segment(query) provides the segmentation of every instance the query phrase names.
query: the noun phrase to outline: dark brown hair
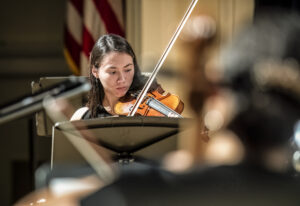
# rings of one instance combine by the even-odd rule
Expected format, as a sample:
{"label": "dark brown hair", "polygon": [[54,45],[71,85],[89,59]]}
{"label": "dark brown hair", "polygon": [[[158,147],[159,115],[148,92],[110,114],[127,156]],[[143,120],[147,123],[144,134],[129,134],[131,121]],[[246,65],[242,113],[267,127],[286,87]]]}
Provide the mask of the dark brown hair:
{"label": "dark brown hair", "polygon": [[111,52],[116,52],[125,53],[131,56],[133,60],[134,68],[134,74],[133,81],[127,93],[128,94],[133,93],[142,88],[146,79],[141,73],[140,69],[137,63],[136,57],[133,50],[128,42],[122,37],[117,35],[111,34],[107,34],[100,37],[95,44],[91,52],[90,60],[89,65],[89,74],[90,82],[92,87],[88,95],[88,100],[87,105],[91,113],[91,117],[94,118],[97,116],[97,108],[100,104],[101,107],[104,96],[104,90],[102,85],[99,79],[95,78],[93,74],[92,75],[92,70],[93,66],[98,69],[100,66],[102,59],[103,61],[104,56]]}

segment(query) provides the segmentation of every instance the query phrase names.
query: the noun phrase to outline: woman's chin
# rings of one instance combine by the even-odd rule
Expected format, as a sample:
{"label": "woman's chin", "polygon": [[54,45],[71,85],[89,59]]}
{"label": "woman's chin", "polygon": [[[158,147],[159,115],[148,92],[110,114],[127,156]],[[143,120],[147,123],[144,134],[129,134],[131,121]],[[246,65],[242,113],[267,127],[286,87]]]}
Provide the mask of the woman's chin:
{"label": "woman's chin", "polygon": [[126,95],[126,91],[125,93],[123,92],[121,93],[117,93],[115,96],[119,98],[120,98]]}
{"label": "woman's chin", "polygon": [[124,88],[126,87],[120,89],[116,89],[115,94],[116,97],[120,98],[126,95],[126,94],[128,90],[128,88]]}

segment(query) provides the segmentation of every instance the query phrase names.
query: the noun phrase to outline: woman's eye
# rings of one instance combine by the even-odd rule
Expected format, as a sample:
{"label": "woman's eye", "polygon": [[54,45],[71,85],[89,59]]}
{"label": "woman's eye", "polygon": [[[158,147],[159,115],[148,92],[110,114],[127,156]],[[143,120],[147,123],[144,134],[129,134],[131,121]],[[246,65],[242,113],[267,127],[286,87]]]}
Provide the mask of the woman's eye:
{"label": "woman's eye", "polygon": [[109,72],[109,74],[113,75],[117,72],[114,71],[113,72]]}
{"label": "woman's eye", "polygon": [[126,70],[125,71],[125,72],[129,72],[133,69],[128,69]]}

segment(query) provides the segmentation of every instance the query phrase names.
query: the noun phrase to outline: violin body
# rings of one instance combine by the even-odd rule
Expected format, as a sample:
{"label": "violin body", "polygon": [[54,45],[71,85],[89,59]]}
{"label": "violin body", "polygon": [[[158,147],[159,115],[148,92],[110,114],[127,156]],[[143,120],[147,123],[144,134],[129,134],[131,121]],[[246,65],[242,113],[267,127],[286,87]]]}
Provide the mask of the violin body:
{"label": "violin body", "polygon": [[[158,90],[154,90],[156,91],[148,92],[142,103],[140,104],[136,113],[139,115],[144,116],[169,116],[168,113],[173,113],[177,116],[181,114],[184,108],[184,104],[183,103],[177,95],[175,95],[168,93],[166,95],[160,94],[162,93]],[[124,102],[118,102],[115,106],[114,110],[116,114],[123,115],[128,115],[136,101],[136,99],[132,99],[132,100]]]}

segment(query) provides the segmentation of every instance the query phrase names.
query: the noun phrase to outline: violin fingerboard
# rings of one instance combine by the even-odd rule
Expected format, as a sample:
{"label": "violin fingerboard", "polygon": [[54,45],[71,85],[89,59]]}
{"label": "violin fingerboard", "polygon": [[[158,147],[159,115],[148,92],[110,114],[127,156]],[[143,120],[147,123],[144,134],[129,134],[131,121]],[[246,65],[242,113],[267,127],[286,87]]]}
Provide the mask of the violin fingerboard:
{"label": "violin fingerboard", "polygon": [[170,116],[170,114],[175,115],[177,117],[182,117],[182,116],[173,110],[171,109],[167,106],[163,104],[159,101],[154,98],[150,97],[147,101],[146,104],[153,109],[154,109],[163,114],[166,116]]}

